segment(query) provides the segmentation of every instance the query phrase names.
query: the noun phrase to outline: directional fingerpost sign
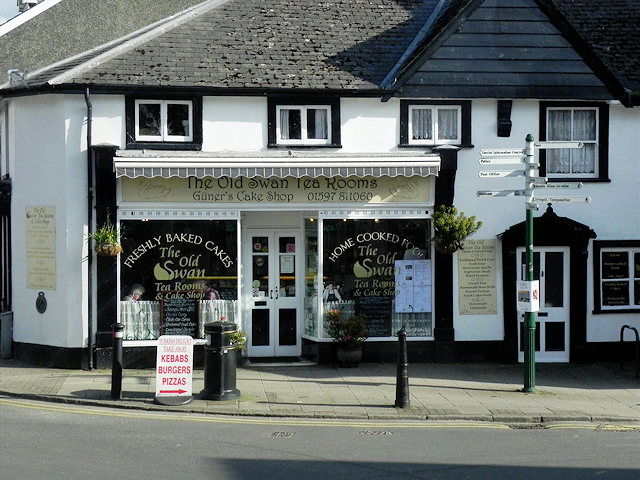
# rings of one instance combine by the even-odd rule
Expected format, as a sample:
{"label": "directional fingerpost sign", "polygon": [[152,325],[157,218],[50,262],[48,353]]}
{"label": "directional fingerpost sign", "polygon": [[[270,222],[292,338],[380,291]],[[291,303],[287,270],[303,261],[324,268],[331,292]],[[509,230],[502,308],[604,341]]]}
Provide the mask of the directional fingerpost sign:
{"label": "directional fingerpost sign", "polygon": [[193,354],[193,340],[192,336],[164,335],[158,338],[156,369],[156,389],[155,402],[160,404],[174,406],[187,404],[193,400],[192,389]]}
{"label": "directional fingerpost sign", "polygon": [[[525,232],[526,256],[526,279],[520,282],[518,293],[518,309],[524,311],[525,319],[523,329],[522,343],[524,352],[524,392],[535,392],[535,342],[536,320],[539,297],[539,284],[534,280],[533,247],[533,210],[538,210],[538,203],[590,203],[591,197],[574,197],[552,196],[550,190],[565,188],[570,189],[579,189],[583,187],[582,182],[556,182],[548,183],[548,179],[537,175],[540,166],[534,159],[535,149],[556,149],[583,148],[583,142],[559,142],[549,141],[535,142],[532,134],[526,136],[524,149],[484,149],[480,151],[479,165],[505,165],[504,170],[479,171],[479,178],[492,178],[525,177],[525,190],[483,190],[475,192],[478,197],[494,197],[525,196],[526,228]],[[546,196],[538,196],[534,194],[535,189],[546,189]]]}

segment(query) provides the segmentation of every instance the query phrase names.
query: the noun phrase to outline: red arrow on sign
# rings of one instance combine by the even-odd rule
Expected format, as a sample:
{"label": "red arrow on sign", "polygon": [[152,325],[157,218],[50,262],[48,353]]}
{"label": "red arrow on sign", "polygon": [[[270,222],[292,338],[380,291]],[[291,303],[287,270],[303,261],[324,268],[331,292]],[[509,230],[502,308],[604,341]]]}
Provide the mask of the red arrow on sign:
{"label": "red arrow on sign", "polygon": [[159,393],[161,394],[165,393],[170,394],[176,394],[181,395],[179,394],[188,393],[186,392],[188,391],[179,389],[180,390],[160,390]]}

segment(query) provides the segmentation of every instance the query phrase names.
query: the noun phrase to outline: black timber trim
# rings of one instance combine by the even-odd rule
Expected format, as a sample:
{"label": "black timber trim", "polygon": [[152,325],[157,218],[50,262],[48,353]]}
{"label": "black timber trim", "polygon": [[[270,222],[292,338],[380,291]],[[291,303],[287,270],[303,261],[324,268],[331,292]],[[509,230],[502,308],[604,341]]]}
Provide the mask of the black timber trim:
{"label": "black timber trim", "polygon": [[[539,123],[540,128],[539,137],[541,141],[546,141],[547,113],[547,108],[556,108],[560,107],[569,108],[580,108],[584,107],[597,108],[598,112],[599,131],[598,134],[598,176],[591,178],[582,178],[575,176],[569,176],[565,178],[555,177],[549,179],[550,182],[563,182],[570,181],[593,182],[609,182],[609,105],[604,102],[583,102],[556,101],[552,102],[540,102]],[[546,176],[546,150],[541,148],[539,152],[540,164],[540,176]]]}
{"label": "black timber trim", "polygon": [[[202,117],[203,115],[202,96],[198,95],[160,93],[142,93],[125,95],[126,131],[126,149],[174,150],[186,150],[193,151],[202,149],[203,135]],[[192,102],[193,124],[193,140],[190,142],[151,142],[145,141],[141,142],[135,140],[135,101],[143,99],[160,100],[188,100]]]}
{"label": "black timber trim", "polygon": [[602,248],[617,248],[636,249],[640,250],[640,240],[612,240],[606,241],[594,241],[593,246],[594,255],[593,260],[593,270],[594,280],[593,284],[594,306],[593,314],[619,314],[640,313],[640,308],[635,308],[631,307],[622,309],[603,309],[601,305],[602,301],[600,289],[601,283],[601,269],[600,256]]}
{"label": "black timber trim", "polygon": [[[268,148],[294,149],[327,148],[341,148],[340,97],[324,95],[320,96],[316,94],[300,95],[274,95],[268,96]],[[310,105],[329,105],[331,108],[331,139],[330,144],[324,145],[289,145],[277,143],[277,121],[276,114],[278,105],[297,105],[301,106]]]}
{"label": "black timber trim", "polygon": [[[96,276],[97,280],[96,293],[96,315],[97,319],[96,338],[97,347],[111,346],[112,330],[111,325],[116,322],[119,297],[117,290],[117,257],[106,257],[96,256]],[[113,167],[113,160],[117,147],[113,146],[92,146],[91,150],[93,165],[94,177],[92,186],[94,193],[96,225],[102,225],[108,217],[112,223],[116,224],[117,218],[116,189],[117,181]]]}
{"label": "black timber trim", "polygon": [[442,100],[400,100],[400,142],[399,147],[407,147],[420,148],[424,149],[426,145],[415,145],[409,143],[409,107],[416,105],[433,105],[438,106],[442,105],[457,106],[461,106],[461,144],[455,146],[472,146],[471,112],[472,104],[470,100],[454,100],[450,101]]}

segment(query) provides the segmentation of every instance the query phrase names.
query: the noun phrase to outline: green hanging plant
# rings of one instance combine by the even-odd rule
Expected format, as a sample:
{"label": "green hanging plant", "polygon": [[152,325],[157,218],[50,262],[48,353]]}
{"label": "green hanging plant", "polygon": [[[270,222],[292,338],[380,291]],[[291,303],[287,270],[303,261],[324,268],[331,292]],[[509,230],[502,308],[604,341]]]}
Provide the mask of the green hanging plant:
{"label": "green hanging plant", "polygon": [[436,250],[441,253],[452,253],[463,248],[463,241],[469,236],[476,232],[483,224],[481,221],[477,221],[475,216],[467,217],[464,212],[460,212],[453,206],[449,207],[442,205],[431,215],[435,233],[431,240]]}
{"label": "green hanging plant", "polygon": [[107,218],[104,224],[94,232],[89,234],[87,237],[87,241],[94,241],[96,253],[100,256],[115,256],[122,252],[122,248],[120,244],[121,235],[119,229]]}

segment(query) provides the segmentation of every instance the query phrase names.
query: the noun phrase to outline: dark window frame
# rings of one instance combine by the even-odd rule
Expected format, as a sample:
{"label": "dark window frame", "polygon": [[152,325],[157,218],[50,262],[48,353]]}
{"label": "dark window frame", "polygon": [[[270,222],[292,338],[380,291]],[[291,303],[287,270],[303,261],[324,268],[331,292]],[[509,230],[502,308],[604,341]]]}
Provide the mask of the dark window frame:
{"label": "dark window frame", "polygon": [[[341,130],[340,107],[340,98],[333,96],[270,96],[268,99],[268,148],[293,149],[341,148]],[[278,143],[277,134],[277,106],[312,106],[314,105],[328,105],[331,109],[331,116],[330,120],[331,136],[329,143],[325,144],[318,144],[314,143],[308,145],[296,143],[290,144]]]}
{"label": "dark window frame", "polygon": [[[554,101],[550,102],[540,102],[539,122],[540,128],[539,135],[540,141],[546,141],[547,137],[546,133],[547,127],[547,110],[550,108],[565,108],[569,109],[578,108],[596,108],[598,112],[598,123],[599,127],[598,136],[598,154],[597,167],[598,171],[597,175],[591,178],[587,177],[583,177],[576,174],[563,177],[555,176],[549,179],[550,182],[565,182],[569,181],[592,182],[609,182],[609,122],[609,104],[602,102],[571,102]],[[539,149],[540,169],[540,176],[546,177],[546,149]]]}
{"label": "dark window frame", "polygon": [[451,101],[441,100],[400,100],[400,142],[399,147],[406,148],[419,148],[421,149],[439,146],[439,144],[430,145],[420,144],[411,144],[409,138],[409,111],[411,106],[444,106],[461,107],[461,142],[458,144],[446,144],[453,145],[463,148],[468,148],[472,147],[471,113],[472,103],[470,100]]}
{"label": "dark window frame", "polygon": [[[142,94],[138,95],[126,95],[125,100],[126,126],[126,149],[173,150],[201,150],[203,141],[202,102],[202,96],[184,95],[173,95]],[[192,141],[137,141],[135,135],[135,110],[136,102],[142,100],[159,100],[171,102],[172,100],[181,101],[192,101],[192,106],[193,134]]]}
{"label": "dark window frame", "polygon": [[[594,314],[640,313],[640,306],[632,306],[633,298],[630,296],[630,307],[603,307],[602,303],[601,288],[602,283],[601,260],[601,256],[602,250],[613,249],[628,252],[626,253],[640,252],[640,240],[619,240],[599,241],[593,241],[594,256],[593,254],[594,296]],[[628,281],[633,282],[633,272],[630,272]],[[630,295],[633,294],[633,285],[630,285]]]}

